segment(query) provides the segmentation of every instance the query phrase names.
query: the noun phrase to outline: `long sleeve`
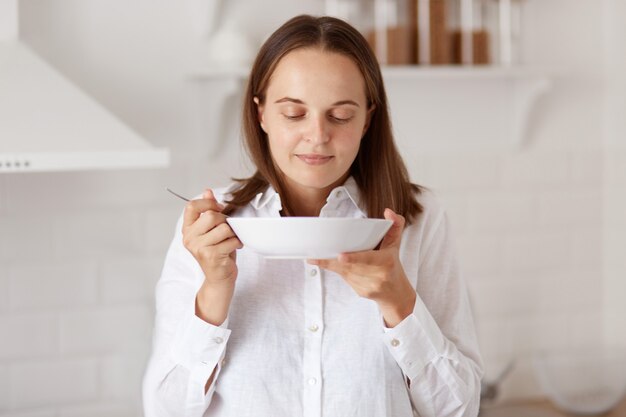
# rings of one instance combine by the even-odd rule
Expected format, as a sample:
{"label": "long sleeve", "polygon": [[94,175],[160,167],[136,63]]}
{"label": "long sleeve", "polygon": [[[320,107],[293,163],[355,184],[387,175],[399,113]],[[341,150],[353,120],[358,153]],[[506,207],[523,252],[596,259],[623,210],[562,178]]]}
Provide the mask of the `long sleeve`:
{"label": "long sleeve", "polygon": [[421,255],[417,283],[417,295],[413,313],[392,329],[384,328],[383,340],[407,379],[407,387],[414,408],[421,417],[475,417],[479,411],[480,382],[483,372],[467,290],[460,274],[446,214],[442,211],[436,220]]}
{"label": "long sleeve", "polygon": [[[167,253],[161,277],[156,287],[156,317],[154,330],[152,354],[143,381],[143,393],[144,413],[146,417],[184,416],[193,417],[201,417],[210,404],[220,370],[230,332],[227,328],[228,321],[218,327],[205,322],[195,315],[195,299],[197,291],[203,280],[203,274],[196,261],[182,244],[182,215],[177,224],[175,235]],[[205,396],[205,385],[216,366],[217,370],[212,384]]]}

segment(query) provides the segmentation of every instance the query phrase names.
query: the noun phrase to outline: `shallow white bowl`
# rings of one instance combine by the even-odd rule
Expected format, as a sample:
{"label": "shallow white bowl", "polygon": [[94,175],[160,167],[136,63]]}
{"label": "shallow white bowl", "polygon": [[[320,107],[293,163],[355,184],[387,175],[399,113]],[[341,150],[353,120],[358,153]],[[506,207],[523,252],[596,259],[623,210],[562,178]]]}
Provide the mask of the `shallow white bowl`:
{"label": "shallow white bowl", "polygon": [[597,347],[589,349],[558,352],[544,352],[534,356],[534,367],[540,384],[543,390],[558,407],[567,412],[582,415],[595,415],[604,413],[616,406],[626,392],[626,350],[614,348]]}
{"label": "shallow white bowl", "polygon": [[382,239],[392,224],[393,221],[382,219],[346,218],[294,217],[266,218],[247,218],[228,217],[227,221],[244,246],[267,257],[276,258],[315,258],[319,259],[334,258],[343,252],[353,252],[374,249]]}

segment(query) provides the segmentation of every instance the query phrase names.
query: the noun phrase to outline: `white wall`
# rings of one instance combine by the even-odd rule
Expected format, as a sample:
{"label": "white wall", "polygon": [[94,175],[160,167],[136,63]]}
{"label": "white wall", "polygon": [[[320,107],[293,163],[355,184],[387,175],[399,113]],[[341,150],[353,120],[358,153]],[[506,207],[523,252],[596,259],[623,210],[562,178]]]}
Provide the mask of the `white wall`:
{"label": "white wall", "polygon": [[609,343],[626,346],[626,305],[623,300],[626,290],[626,208],[626,120],[624,116],[626,112],[626,56],[623,52],[626,39],[626,31],[623,18],[626,14],[626,3],[618,0],[606,0],[606,24],[607,47],[605,51],[606,69],[606,115],[605,120],[606,138],[605,194],[604,251],[605,279],[606,336]]}
{"label": "white wall", "polygon": [[[189,111],[190,93],[184,78],[206,50],[206,43],[195,36],[188,8],[194,3],[108,0],[22,0],[22,37],[55,66],[153,143],[172,147],[174,163],[169,170],[7,175],[0,177],[0,291],[0,416],[130,416],[139,414],[139,382],[149,350],[153,308],[153,289],[182,204],[162,191],[166,185],[190,196],[206,187],[224,184],[230,176],[246,172],[235,133],[229,133],[225,148],[216,157],[206,157],[207,143],[193,132]],[[415,181],[434,188],[450,211],[475,306],[479,334],[490,377],[510,358],[518,358],[517,367],[505,385],[505,398],[539,395],[528,359],[539,348],[565,348],[593,344],[602,339],[603,305],[602,267],[612,262],[602,253],[603,244],[617,250],[619,241],[602,237],[614,224],[603,224],[603,139],[603,10],[597,0],[527,0],[524,57],[528,63],[552,70],[554,89],[535,107],[527,143],[522,149],[421,151],[419,138],[429,134],[416,128],[415,143],[400,142]],[[322,1],[296,2],[282,1],[268,13],[264,2],[227,1],[222,25],[245,28],[254,43],[295,12],[321,12]],[[608,203],[618,194],[617,186],[604,194]],[[624,289],[616,275],[608,288]],[[613,166],[624,167],[624,153]],[[614,176],[623,186],[624,173]],[[206,115],[217,123],[222,116]]]}

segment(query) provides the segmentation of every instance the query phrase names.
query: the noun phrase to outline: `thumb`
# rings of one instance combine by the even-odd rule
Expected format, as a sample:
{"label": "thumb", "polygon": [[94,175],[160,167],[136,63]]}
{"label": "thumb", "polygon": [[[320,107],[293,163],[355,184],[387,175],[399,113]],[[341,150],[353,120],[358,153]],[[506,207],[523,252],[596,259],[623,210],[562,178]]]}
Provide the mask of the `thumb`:
{"label": "thumb", "polygon": [[212,200],[216,203],[220,210],[222,210],[226,207],[223,204],[219,203],[220,202],[216,199],[214,194],[212,190],[208,188],[203,192],[203,198],[205,199]]}
{"label": "thumb", "polygon": [[384,249],[390,247],[399,247],[401,242],[402,234],[405,224],[405,218],[402,216],[397,214],[391,209],[387,208],[384,212],[384,218],[388,220],[394,221],[389,230],[383,239],[381,243],[380,249]]}
{"label": "thumb", "polygon": [[204,192],[203,194],[203,198],[206,199],[215,199],[212,190],[207,188]]}

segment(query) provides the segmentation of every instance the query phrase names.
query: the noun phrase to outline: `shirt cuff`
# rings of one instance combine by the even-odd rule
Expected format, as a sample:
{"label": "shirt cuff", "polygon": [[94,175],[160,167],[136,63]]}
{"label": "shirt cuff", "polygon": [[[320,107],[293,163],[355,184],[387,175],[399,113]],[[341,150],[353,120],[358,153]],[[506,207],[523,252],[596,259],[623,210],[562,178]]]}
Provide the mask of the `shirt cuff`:
{"label": "shirt cuff", "polygon": [[228,339],[232,331],[227,328],[228,324],[228,318],[221,326],[216,326],[206,322],[195,315],[191,314],[188,320],[179,327],[172,348],[172,353],[174,361],[189,370],[192,381],[204,385],[219,362],[224,355]]}
{"label": "shirt cuff", "polygon": [[437,324],[419,296],[417,295],[413,313],[408,316],[401,322],[393,328],[386,327],[382,318],[384,334],[383,339],[385,344],[405,375],[411,380],[415,379],[424,369],[427,364],[444,355],[445,343],[445,337]]}

